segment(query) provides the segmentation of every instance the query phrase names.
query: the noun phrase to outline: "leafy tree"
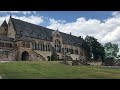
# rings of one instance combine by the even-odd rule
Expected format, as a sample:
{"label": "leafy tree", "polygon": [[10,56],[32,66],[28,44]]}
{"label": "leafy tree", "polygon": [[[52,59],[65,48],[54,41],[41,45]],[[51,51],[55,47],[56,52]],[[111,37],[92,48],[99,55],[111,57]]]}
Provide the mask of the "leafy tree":
{"label": "leafy tree", "polygon": [[119,52],[119,49],[117,44],[113,44],[110,42],[109,42],[104,45],[104,46],[106,50],[107,51],[111,51],[113,53],[111,55],[115,57],[116,57],[118,52]]}
{"label": "leafy tree", "polygon": [[88,45],[90,49],[89,51],[90,57],[91,58],[95,59],[93,60],[98,60],[100,57],[102,61],[104,60],[105,56],[105,51],[103,46],[98,42],[96,38],[90,36],[86,36],[85,39],[85,40]]}

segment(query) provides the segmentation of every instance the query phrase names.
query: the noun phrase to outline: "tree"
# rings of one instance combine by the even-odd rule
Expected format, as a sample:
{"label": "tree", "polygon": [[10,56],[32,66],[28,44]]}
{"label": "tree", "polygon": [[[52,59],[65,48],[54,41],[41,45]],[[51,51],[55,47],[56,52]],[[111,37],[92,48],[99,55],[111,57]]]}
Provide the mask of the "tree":
{"label": "tree", "polygon": [[96,38],[90,36],[86,36],[85,39],[85,40],[88,45],[90,49],[89,51],[90,57],[91,58],[95,59],[93,60],[98,60],[100,57],[102,61],[104,60],[105,56],[105,51],[103,46],[98,42]]}
{"label": "tree", "polygon": [[118,57],[117,56],[118,51],[119,53],[119,49],[117,44],[113,44],[110,42],[109,42],[104,45],[106,52],[106,56]]}

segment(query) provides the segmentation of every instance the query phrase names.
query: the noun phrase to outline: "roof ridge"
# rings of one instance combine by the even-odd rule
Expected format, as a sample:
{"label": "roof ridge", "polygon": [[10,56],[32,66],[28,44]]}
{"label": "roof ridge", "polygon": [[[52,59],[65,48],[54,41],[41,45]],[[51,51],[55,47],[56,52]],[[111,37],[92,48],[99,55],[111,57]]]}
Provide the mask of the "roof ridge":
{"label": "roof ridge", "polygon": [[39,27],[45,28],[50,30],[54,31],[56,31],[45,27],[43,27],[43,26],[32,23],[25,21],[18,19],[12,17],[12,19],[18,20],[22,22],[26,23]]}
{"label": "roof ridge", "polygon": [[[53,31],[57,31],[46,27],[43,27],[43,26],[31,23],[29,23],[29,22],[18,19],[12,17],[12,19],[18,20],[29,24],[36,25],[34,26],[45,28]],[[59,31],[61,33],[65,34],[70,35],[70,34]],[[79,36],[71,35],[72,36],[79,38]]]}

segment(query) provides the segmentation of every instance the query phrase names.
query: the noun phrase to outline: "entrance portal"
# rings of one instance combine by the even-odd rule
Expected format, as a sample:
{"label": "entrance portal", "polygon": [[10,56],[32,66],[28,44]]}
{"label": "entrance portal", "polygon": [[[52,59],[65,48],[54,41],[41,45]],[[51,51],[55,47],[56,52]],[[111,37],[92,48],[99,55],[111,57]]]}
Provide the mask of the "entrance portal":
{"label": "entrance portal", "polygon": [[24,61],[29,60],[29,53],[26,51],[24,51],[21,56],[21,60]]}

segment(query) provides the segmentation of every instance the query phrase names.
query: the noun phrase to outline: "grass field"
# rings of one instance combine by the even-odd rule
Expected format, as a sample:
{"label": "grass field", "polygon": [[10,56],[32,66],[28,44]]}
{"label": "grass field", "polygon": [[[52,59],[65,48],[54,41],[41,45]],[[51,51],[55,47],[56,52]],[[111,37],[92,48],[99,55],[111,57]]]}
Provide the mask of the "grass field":
{"label": "grass field", "polygon": [[105,68],[98,66],[70,66],[62,64],[60,64],[57,62],[20,62],[16,61],[18,62],[10,62],[4,63],[0,63],[0,77],[1,75],[3,79],[120,79],[120,69],[116,68]]}

